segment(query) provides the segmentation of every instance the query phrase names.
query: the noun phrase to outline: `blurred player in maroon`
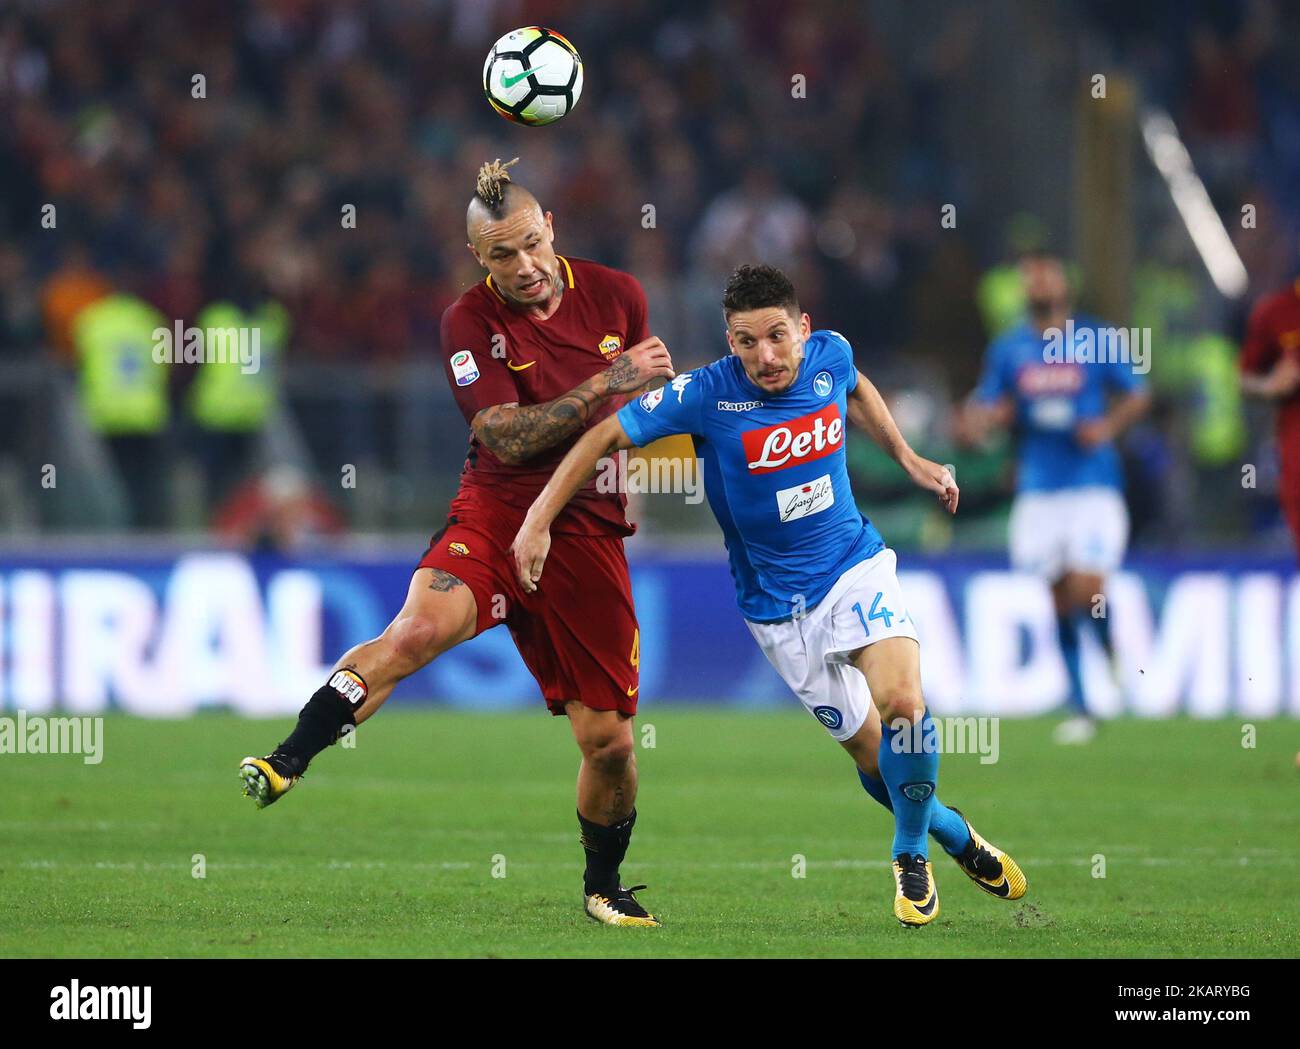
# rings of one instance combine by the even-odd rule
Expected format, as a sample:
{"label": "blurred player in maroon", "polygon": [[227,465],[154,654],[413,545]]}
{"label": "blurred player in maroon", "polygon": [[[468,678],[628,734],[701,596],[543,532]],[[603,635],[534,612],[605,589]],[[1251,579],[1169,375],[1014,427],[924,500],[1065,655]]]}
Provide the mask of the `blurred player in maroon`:
{"label": "blurred player in maroon", "polygon": [[1276,437],[1280,461],[1280,499],[1282,508],[1300,555],[1300,277],[1288,287],[1259,301],[1252,312],[1240,361],[1243,392],[1271,399],[1277,403]]}
{"label": "blurred player in maroon", "polygon": [[619,870],[633,831],[637,782],[632,726],[639,686],[639,639],[622,540],[631,533],[622,493],[598,493],[592,481],[557,523],[545,591],[526,595],[519,585],[509,548],[531,504],[576,439],[649,382],[674,377],[667,347],[648,333],[645,295],[635,278],[595,263],[556,255],[551,217],[527,190],[511,181],[504,164],[484,164],[466,215],[469,248],[489,276],[459,297],[442,318],[440,351],[448,380],[472,433],[458,495],[412,577],[404,607],[380,637],[347,651],[302,711],[295,731],[269,756],[241,762],[245,791],[263,808],[294,786],[315,755],[377,710],[397,683],[452,647],[504,622],[553,715],[566,714],[583,757],[577,780],[578,816],[586,859],[584,898],[588,915],[609,925],[658,925],[620,882]]}

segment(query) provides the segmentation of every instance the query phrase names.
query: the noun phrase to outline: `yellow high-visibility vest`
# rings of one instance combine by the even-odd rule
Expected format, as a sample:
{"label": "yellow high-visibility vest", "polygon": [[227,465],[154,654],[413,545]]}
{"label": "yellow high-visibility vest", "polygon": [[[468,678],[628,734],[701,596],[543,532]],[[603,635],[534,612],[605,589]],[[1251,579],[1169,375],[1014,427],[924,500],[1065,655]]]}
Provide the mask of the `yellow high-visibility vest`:
{"label": "yellow high-visibility vest", "polygon": [[230,302],[214,302],[201,312],[194,326],[204,331],[205,356],[190,390],[190,412],[199,425],[212,430],[245,432],[259,429],[266,423],[278,396],[280,362],[290,329],[289,313],[279,302],[267,301],[248,314]]}
{"label": "yellow high-visibility vest", "polygon": [[112,294],[87,306],[76,315],[71,329],[79,367],[79,392],[87,419],[93,430],[108,436],[161,433],[169,420],[168,366],[154,360],[155,330],[165,327],[162,315],[144,301],[126,294]]}

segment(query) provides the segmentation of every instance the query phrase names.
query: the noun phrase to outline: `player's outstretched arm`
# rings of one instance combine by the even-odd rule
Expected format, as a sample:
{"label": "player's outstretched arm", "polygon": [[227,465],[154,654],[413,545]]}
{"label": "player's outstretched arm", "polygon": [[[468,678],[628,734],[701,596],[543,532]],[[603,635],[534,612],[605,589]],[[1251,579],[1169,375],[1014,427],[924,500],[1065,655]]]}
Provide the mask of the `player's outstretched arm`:
{"label": "player's outstretched arm", "polygon": [[668,349],[660,339],[652,337],[630,348],[609,367],[556,399],[542,404],[522,406],[514,402],[486,407],[475,415],[471,424],[475,436],[503,462],[516,465],[523,463],[566,439],[583,427],[606,398],[636,392],[656,378],[672,379],[674,375]]}
{"label": "player's outstretched arm", "polygon": [[855,388],[847,394],[848,417],[851,424],[866,432],[877,444],[899,464],[917,485],[936,494],[941,505],[952,514],[956,512],[959,496],[959,490],[951,473],[946,467],[917,455],[904,439],[878,390],[860,371]]}
{"label": "player's outstretched arm", "polygon": [[525,592],[536,591],[550,544],[550,526],[561,510],[596,472],[601,459],[620,450],[635,447],[616,415],[612,415],[587,432],[569,451],[554,472],[550,480],[531,506],[512,544],[518,576]]}
{"label": "player's outstretched arm", "polygon": [[1241,376],[1241,389],[1245,394],[1271,399],[1285,399],[1300,389],[1300,363],[1290,356],[1283,356],[1269,372],[1261,375],[1246,371]]}

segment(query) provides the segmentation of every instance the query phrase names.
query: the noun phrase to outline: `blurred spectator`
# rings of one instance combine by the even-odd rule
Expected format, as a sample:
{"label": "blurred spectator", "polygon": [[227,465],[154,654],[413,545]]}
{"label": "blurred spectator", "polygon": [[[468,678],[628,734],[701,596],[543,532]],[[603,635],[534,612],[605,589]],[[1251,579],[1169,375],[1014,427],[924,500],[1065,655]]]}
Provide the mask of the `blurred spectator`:
{"label": "blurred spectator", "polygon": [[112,286],[107,279],[92,266],[88,250],[82,242],[75,242],[68,248],[62,264],[46,280],[42,295],[42,307],[45,320],[45,329],[53,349],[70,363],[74,356],[72,327],[77,314],[88,305],[110,294]]}
{"label": "blurred spectator", "polygon": [[305,474],[297,468],[283,465],[273,468],[237,488],[216,512],[213,527],[217,536],[246,548],[288,554],[300,551],[315,539],[342,534],[344,523],[342,517],[321,493],[313,488]]}
{"label": "blurred spectator", "polygon": [[[390,471],[414,413],[377,408],[421,396],[435,415],[446,405],[402,378],[406,367],[433,370],[440,311],[482,274],[463,247],[464,207],[482,160],[522,155],[517,174],[554,213],[560,250],[632,270],[647,288],[653,325],[685,367],[725,353],[718,300],[725,275],[741,261],[765,259],[786,267],[815,323],[847,334],[865,371],[921,360],[945,397],[972,382],[984,322],[990,333],[1018,311],[1010,270],[980,271],[1023,231],[1022,208],[1064,227],[1071,181],[1042,149],[1068,146],[1078,86],[1098,54],[1108,53],[1177,119],[1220,213],[1234,219],[1245,202],[1257,207],[1256,227],[1227,222],[1257,288],[1276,283],[1292,259],[1288,231],[1300,224],[1300,78],[1290,52],[1300,13],[1277,0],[1132,3],[952,5],[939,17],[923,5],[715,0],[550,1],[535,11],[517,0],[372,3],[338,0],[257,0],[159,5],[142,0],[17,0],[0,10],[0,351],[7,357],[51,351],[73,361],[72,319],[117,287],[148,300],[170,324],[195,325],[205,304],[233,302],[247,324],[258,303],[242,299],[250,278],[287,313],[283,395],[316,470],[364,461]],[[587,90],[574,114],[550,129],[524,130],[501,121],[479,96],[483,55],[501,32],[539,18],[564,30],[584,55]],[[1163,441],[1199,410],[1217,455],[1231,445],[1234,400],[1214,387],[1224,353],[1213,344],[1213,365],[1172,393]],[[200,459],[213,489],[227,488],[249,469],[258,426],[241,431],[207,417]],[[437,483],[452,485],[462,449],[437,446],[426,453]],[[1229,334],[1230,317],[1200,317],[1185,339]],[[187,409],[215,378],[185,367]],[[1198,260],[1168,260],[1206,296]],[[939,229],[939,208],[959,204],[957,226]],[[40,226],[44,204],[57,205],[57,231]],[[430,490],[429,477],[404,477],[407,489]],[[1171,442],[1182,458],[1206,442]]]}
{"label": "blurred spectator", "polygon": [[196,429],[199,461],[204,474],[208,502],[211,506],[225,499],[233,486],[251,472],[260,436],[279,401],[283,359],[290,333],[290,316],[281,302],[253,294],[213,303],[199,313],[196,324],[202,335],[204,356],[189,388],[189,415]]}
{"label": "blurred spectator", "polygon": [[75,316],[72,333],[77,359],[80,397],[85,417],[92,430],[102,438],[125,489],[129,522],[136,526],[154,527],[161,526],[166,500],[166,473],[163,462],[164,440],[170,414],[168,395],[169,367],[154,361],[155,331],[168,329],[161,314],[143,300],[119,291],[89,304]]}

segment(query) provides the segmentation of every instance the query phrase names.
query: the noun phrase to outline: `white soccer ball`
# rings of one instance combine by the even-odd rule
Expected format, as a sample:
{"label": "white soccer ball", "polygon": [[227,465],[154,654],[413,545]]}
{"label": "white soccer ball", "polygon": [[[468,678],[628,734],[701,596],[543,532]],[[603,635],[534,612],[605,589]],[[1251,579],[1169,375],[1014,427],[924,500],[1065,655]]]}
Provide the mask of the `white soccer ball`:
{"label": "white soccer ball", "polygon": [[492,48],[484,64],[483,87],[488,101],[499,114],[509,120],[530,126],[540,126],[554,122],[570,112],[580,97],[583,81],[582,63],[577,51],[565,37],[551,29],[532,26],[512,31],[499,39]]}

